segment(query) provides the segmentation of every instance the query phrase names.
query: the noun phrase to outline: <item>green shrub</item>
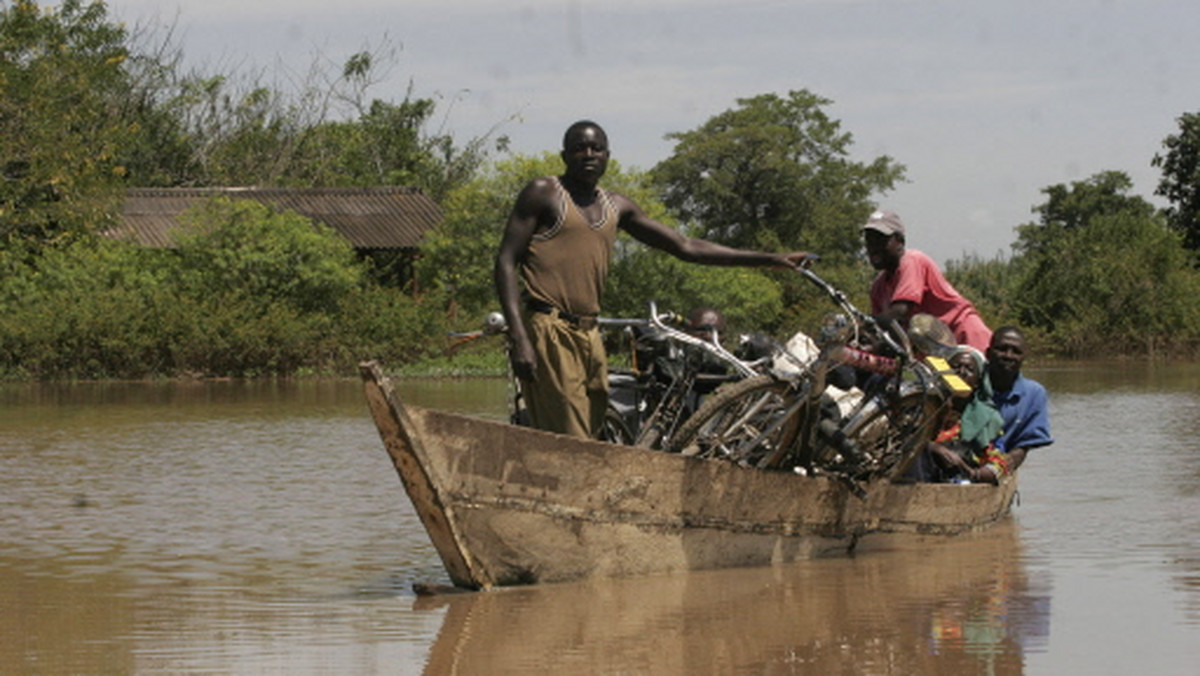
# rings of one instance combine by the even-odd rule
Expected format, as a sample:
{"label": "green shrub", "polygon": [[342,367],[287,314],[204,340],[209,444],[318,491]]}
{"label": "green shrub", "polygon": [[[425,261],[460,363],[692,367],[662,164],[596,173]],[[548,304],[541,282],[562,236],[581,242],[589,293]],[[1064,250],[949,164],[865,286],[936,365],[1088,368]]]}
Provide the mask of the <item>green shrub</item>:
{"label": "green shrub", "polygon": [[202,203],[181,216],[185,226],[174,231],[178,244],[178,278],[184,293],[241,293],[246,303],[259,303],[264,312],[279,302],[303,312],[336,312],[343,298],[364,281],[365,268],[357,260],[349,243],[330,228],[313,222],[293,212],[279,212],[254,201],[215,198]]}
{"label": "green shrub", "polygon": [[370,281],[342,238],[295,215],[275,213],[259,205],[225,201],[212,202],[199,209],[179,251],[156,250],[104,239],[88,239],[35,252],[0,248],[0,373],[6,377],[46,379],[169,376],[234,376],[287,375],[304,372],[353,373],[358,362],[372,357],[398,366],[438,356],[446,345],[445,298],[413,299],[396,288],[382,287]]}
{"label": "green shrub", "polygon": [[0,284],[0,360],[6,373],[40,378],[129,376],[138,377],[168,369],[160,309],[168,306],[161,285],[164,270],[156,254],[120,242],[83,240],[62,247],[45,249],[40,256],[17,256],[8,251],[5,277]]}
{"label": "green shrub", "polygon": [[436,294],[417,300],[394,288],[371,285],[358,289],[346,298],[337,332],[339,337],[337,354],[331,356],[341,372],[351,370],[360,360],[375,359],[397,368],[441,354],[447,345],[448,326],[443,310],[445,300]]}

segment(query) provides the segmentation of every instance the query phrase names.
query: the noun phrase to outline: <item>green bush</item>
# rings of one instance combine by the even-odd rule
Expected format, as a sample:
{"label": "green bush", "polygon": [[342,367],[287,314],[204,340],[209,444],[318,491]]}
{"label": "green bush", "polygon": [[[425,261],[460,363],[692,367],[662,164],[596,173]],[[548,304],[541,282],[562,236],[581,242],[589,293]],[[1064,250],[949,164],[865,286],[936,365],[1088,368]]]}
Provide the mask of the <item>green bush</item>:
{"label": "green bush", "polygon": [[162,341],[164,327],[158,312],[167,302],[162,296],[161,271],[154,254],[119,242],[83,240],[63,247],[46,249],[40,256],[6,254],[6,273],[0,285],[0,367],[8,374],[39,378],[54,377],[94,378],[119,375],[139,377],[164,370],[169,357]]}
{"label": "green bush", "polygon": [[204,202],[182,216],[185,226],[174,231],[178,244],[178,279],[184,293],[236,292],[242,294],[246,303],[259,303],[264,312],[279,302],[302,312],[325,313],[336,311],[341,300],[364,280],[364,267],[358,263],[350,244],[328,227],[314,223],[293,212],[279,212],[254,201],[216,198]]}
{"label": "green bush", "polygon": [[350,372],[361,360],[374,359],[397,368],[440,354],[444,349],[448,327],[443,310],[445,300],[435,294],[417,300],[394,288],[371,285],[358,289],[346,297],[336,332],[338,337],[336,354],[329,355],[329,360],[341,372]]}
{"label": "green bush", "polygon": [[224,202],[208,203],[197,212],[192,230],[178,251],[156,250],[104,239],[87,239],[34,252],[14,248],[0,249],[0,375],[12,378],[54,379],[171,376],[234,376],[287,375],[306,372],[353,373],[358,361],[372,357],[396,365],[414,363],[441,353],[446,330],[443,298],[413,299],[396,288],[382,287],[370,280],[342,238],[293,214],[277,214],[261,206]]}

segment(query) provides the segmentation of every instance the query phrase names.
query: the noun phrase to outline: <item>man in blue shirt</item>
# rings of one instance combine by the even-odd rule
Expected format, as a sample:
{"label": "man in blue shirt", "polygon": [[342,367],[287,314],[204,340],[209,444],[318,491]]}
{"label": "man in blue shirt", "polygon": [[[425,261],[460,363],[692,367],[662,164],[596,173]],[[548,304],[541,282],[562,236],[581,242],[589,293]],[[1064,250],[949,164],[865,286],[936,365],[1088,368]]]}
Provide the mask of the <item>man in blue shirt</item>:
{"label": "man in blue shirt", "polygon": [[1004,326],[994,332],[987,350],[988,373],[994,392],[993,400],[1003,419],[1003,432],[994,445],[1004,453],[1007,461],[1006,473],[1012,473],[1023,463],[1029,450],[1054,443],[1050,433],[1047,392],[1042,385],[1020,374],[1026,348],[1022,333],[1015,326]]}

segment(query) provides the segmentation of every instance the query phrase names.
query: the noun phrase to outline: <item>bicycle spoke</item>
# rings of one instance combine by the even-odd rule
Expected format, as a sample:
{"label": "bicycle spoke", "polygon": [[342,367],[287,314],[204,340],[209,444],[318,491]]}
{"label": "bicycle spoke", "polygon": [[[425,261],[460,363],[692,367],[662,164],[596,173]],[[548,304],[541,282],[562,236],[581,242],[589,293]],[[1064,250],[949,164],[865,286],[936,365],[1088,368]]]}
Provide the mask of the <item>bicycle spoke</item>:
{"label": "bicycle spoke", "polygon": [[793,440],[796,427],[793,403],[796,396],[787,382],[765,375],[743,380],[718,389],[693,417],[684,423],[672,443],[671,450],[704,458],[721,459],[749,466],[758,466],[764,459],[780,457],[780,452]]}

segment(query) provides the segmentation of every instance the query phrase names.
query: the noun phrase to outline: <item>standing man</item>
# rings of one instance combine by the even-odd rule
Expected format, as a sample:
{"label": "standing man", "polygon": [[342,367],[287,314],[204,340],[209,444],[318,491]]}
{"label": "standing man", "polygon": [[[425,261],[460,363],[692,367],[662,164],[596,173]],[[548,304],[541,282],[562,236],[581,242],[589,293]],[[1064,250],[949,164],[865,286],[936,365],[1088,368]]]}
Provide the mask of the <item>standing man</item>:
{"label": "standing man", "polygon": [[1002,434],[995,442],[996,448],[1002,452],[1007,462],[1001,469],[1007,473],[1012,473],[1023,463],[1029,450],[1054,443],[1050,433],[1047,392],[1040,383],[1022,376],[1020,372],[1026,352],[1024,336],[1016,326],[1005,326],[995,330],[987,350],[988,374],[993,390],[993,400],[1003,419]]}
{"label": "standing man", "polygon": [[690,262],[712,265],[797,267],[810,256],[806,253],[776,254],[736,249],[686,236],[648,217],[636,203],[621,195],[598,188],[610,155],[606,134],[598,124],[587,120],[574,123],[564,133],[561,156],[566,168],[561,176],[534,178],[518,195],[505,229],[494,269],[495,282],[512,341],[511,361],[515,375],[522,380],[533,427],[590,439],[601,427],[607,402],[607,361],[596,321],[618,227],[639,241]]}
{"label": "standing man", "polygon": [[871,286],[870,293],[873,313],[887,320],[897,321],[906,328],[912,315],[923,313],[932,315],[950,327],[959,344],[971,345],[982,352],[987,349],[992,334],[971,302],[962,296],[945,278],[934,261],[918,250],[905,248],[905,227],[895,212],[876,210],[862,227],[869,262],[879,272]]}

